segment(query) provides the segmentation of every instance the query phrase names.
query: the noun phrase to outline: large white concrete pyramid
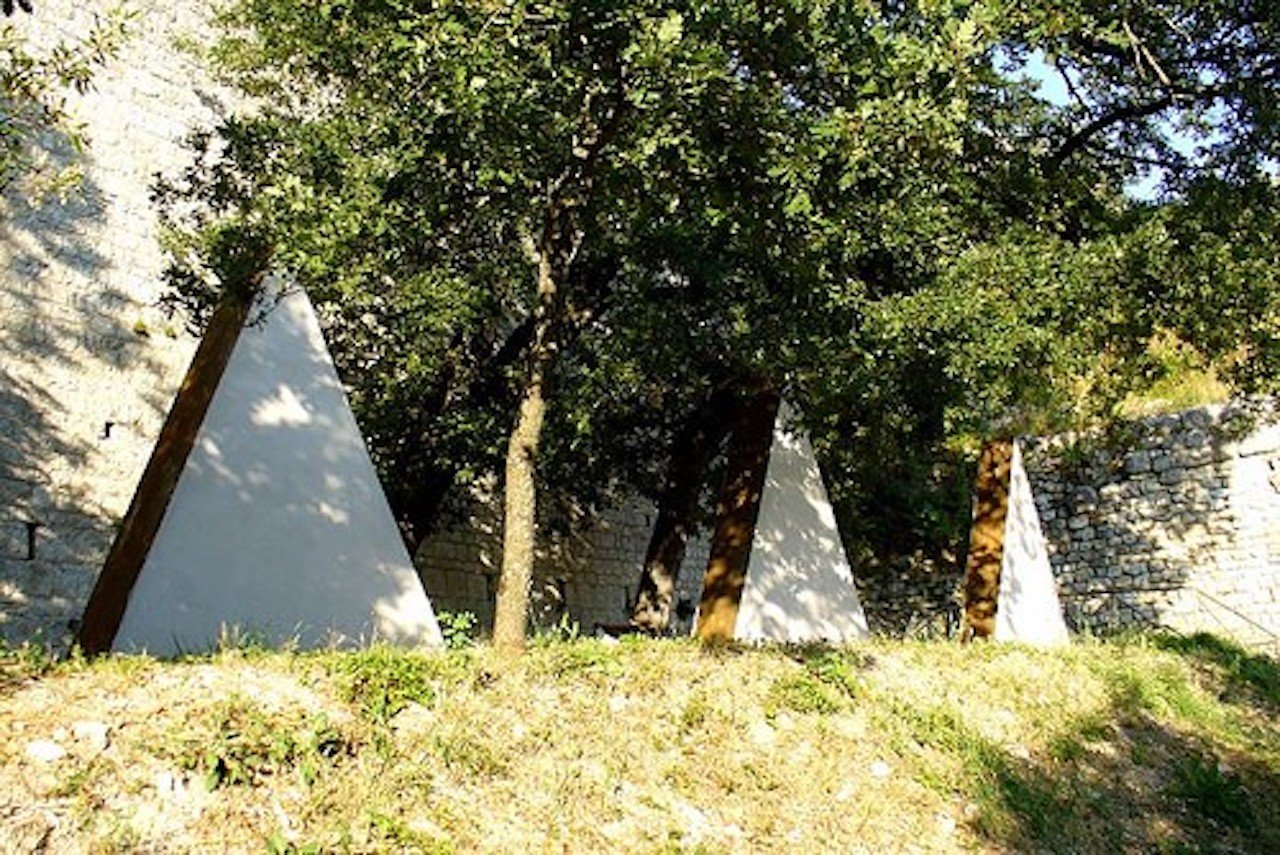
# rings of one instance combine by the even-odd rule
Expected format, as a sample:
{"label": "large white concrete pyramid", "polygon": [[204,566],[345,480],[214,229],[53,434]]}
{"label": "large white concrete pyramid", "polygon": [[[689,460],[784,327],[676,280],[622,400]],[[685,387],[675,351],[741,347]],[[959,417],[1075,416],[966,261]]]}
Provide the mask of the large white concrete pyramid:
{"label": "large white concrete pyramid", "polygon": [[784,405],[775,424],[766,478],[735,628],[734,638],[745,640],[801,643],[818,641],[847,642],[867,637],[868,627],[822,477],[809,440],[800,432],[787,427],[789,413]]}
{"label": "large white concrete pyramid", "polygon": [[145,650],[160,655],[210,649],[228,630],[274,645],[294,643],[306,647],[381,639],[411,645],[440,645],[441,637],[433,610],[401,538],[341,386],[310,301],[300,289],[291,289],[258,323],[244,327],[217,386],[157,532],[134,583],[113,644],[115,650]]}
{"label": "large white concrete pyramid", "polygon": [[994,639],[1044,645],[1067,643],[1069,634],[1064,619],[1031,486],[1024,466],[1019,443],[1015,441],[1012,449],[1007,511],[1004,530],[1001,572]]}

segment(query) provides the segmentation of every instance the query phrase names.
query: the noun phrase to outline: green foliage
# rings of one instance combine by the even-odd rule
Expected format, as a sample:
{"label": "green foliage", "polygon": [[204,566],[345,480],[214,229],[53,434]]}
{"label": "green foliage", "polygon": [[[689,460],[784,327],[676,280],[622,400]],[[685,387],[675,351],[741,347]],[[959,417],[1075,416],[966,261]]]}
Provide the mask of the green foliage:
{"label": "green foliage", "polygon": [[36,642],[28,641],[12,646],[4,640],[0,640],[0,690],[19,685],[27,680],[49,673],[56,665],[57,661],[50,649]]}
{"label": "green foliage", "polygon": [[1188,347],[1171,335],[1158,336],[1150,343],[1149,350],[1155,363],[1149,387],[1132,395],[1120,406],[1124,417],[1137,417],[1164,412],[1178,412],[1198,406],[1226,403],[1230,395],[1230,388],[1220,380],[1215,369],[1193,348]]}
{"label": "green foliage", "polygon": [[952,711],[943,706],[921,707],[891,702],[897,727],[905,729],[911,742],[904,744],[904,750],[918,750],[917,746],[936,751],[957,762],[955,766],[932,768],[926,766],[920,777],[925,785],[945,793],[960,791],[974,799],[978,812],[974,820],[978,829],[988,836],[1010,838],[1024,833],[1029,839],[1042,841],[1062,833],[1070,816],[1066,793],[1046,779],[1023,767],[1001,746],[977,732]]}
{"label": "green foliage", "polygon": [[[1276,184],[1259,169],[1276,151],[1273,10],[1251,17],[1230,4],[1005,3],[628,2],[304,4],[293,0],[239,0],[220,16],[223,36],[211,52],[224,76],[262,100],[262,110],[196,139],[193,168],[159,186],[176,302],[201,311],[245,268],[269,256],[318,298],[336,358],[398,516],[420,534],[436,521],[450,487],[497,473],[519,386],[535,354],[546,356],[552,402],[538,471],[555,492],[542,514],[571,526],[622,492],[658,493],[672,437],[701,400],[719,386],[765,381],[783,390],[814,437],[849,539],[881,553],[949,552],[954,562],[967,522],[967,472],[978,441],[991,435],[1079,427],[1111,418],[1129,393],[1162,375],[1151,338],[1172,333],[1238,388],[1264,389],[1280,374]],[[1032,55],[1066,71],[1077,98],[1049,104],[1020,74]],[[1167,127],[1207,134],[1216,115],[1223,139],[1193,159],[1170,151]],[[1135,201],[1124,188],[1150,172],[1158,160],[1169,195],[1158,204]],[[539,305],[534,290],[539,260],[548,260],[555,295]],[[1217,39],[1234,39],[1239,51],[1213,51]]]}
{"label": "green foliage", "polygon": [[369,819],[370,826],[376,834],[377,842],[386,847],[408,852],[421,853],[425,855],[448,855],[455,850],[449,843],[418,832],[411,828],[402,818],[384,813],[371,813]]}
{"label": "green foliage", "polygon": [[1198,633],[1191,635],[1163,634],[1155,636],[1152,643],[1160,649],[1176,652],[1193,662],[1210,669],[1226,682],[1226,692],[1229,696],[1238,694],[1255,697],[1274,710],[1280,710],[1280,663],[1275,658],[1249,651],[1232,641],[1206,633]]}
{"label": "green foliage", "polygon": [[466,774],[487,777],[501,775],[506,769],[506,762],[489,734],[476,733],[464,728],[452,728],[436,734],[432,738],[432,750],[448,767],[462,771]]}
{"label": "green foliage", "polygon": [[700,694],[696,694],[689,700],[681,710],[678,721],[679,732],[683,735],[690,735],[698,731],[710,718],[712,714],[712,709],[706,698]]}
{"label": "green foliage", "polygon": [[775,718],[779,712],[788,711],[804,714],[829,714],[839,711],[842,707],[840,700],[826,682],[807,672],[803,672],[795,675],[775,680],[769,689],[765,705],[766,716]]}
{"label": "green foliage", "polygon": [[[710,654],[691,642],[642,638],[606,647],[587,639],[537,647],[520,660],[495,659],[484,651],[424,657],[440,674],[429,714],[397,717],[392,728],[351,719],[344,658],[368,659],[365,650],[145,662],[145,673],[122,672],[111,656],[52,671],[5,696],[5,712],[16,733],[53,734],[89,717],[111,723],[110,748],[103,754],[70,742],[45,791],[30,795],[34,808],[69,811],[80,820],[57,828],[51,846],[84,850],[117,842],[133,849],[274,847],[275,851],[430,851],[456,849],[660,848],[666,843],[731,850],[745,841],[767,850],[891,850],[905,838],[932,848],[1051,852],[1172,851],[1277,851],[1280,820],[1269,808],[1280,794],[1280,739],[1263,686],[1276,661],[1210,637],[1135,636],[1056,649],[876,641],[843,649],[727,647]],[[218,811],[138,823],[135,808],[154,803],[154,776],[181,764],[197,774],[218,769]],[[551,669],[548,663],[597,659],[607,650],[609,667]],[[6,747],[17,771],[30,768],[21,739]],[[336,729],[339,747],[332,756],[309,747]],[[1116,692],[1116,686],[1141,678],[1151,685],[1142,695]],[[255,697],[220,695],[220,687],[253,685]],[[132,694],[147,703],[121,712],[114,701]],[[1201,697],[1204,711],[1176,701],[1183,694]],[[743,728],[773,716],[776,728]],[[308,761],[316,772],[308,785],[301,770]],[[853,674],[856,697],[840,688]],[[601,836],[603,815],[614,833]]]}
{"label": "green foliage", "polygon": [[622,646],[611,640],[540,634],[535,636],[532,648],[532,664],[540,671],[558,677],[578,673],[607,676],[618,673]]}
{"label": "green foliage", "polygon": [[478,620],[474,612],[464,611],[453,612],[447,611],[437,611],[436,616],[447,650],[462,650],[474,646],[478,627]]}
{"label": "green foliage", "polygon": [[544,627],[539,628],[535,636],[535,642],[540,645],[548,647],[554,647],[560,644],[571,643],[582,637],[580,624],[566,612],[560,615],[554,623]]}
{"label": "green foliage", "polygon": [[809,673],[825,684],[834,688],[849,699],[857,699],[861,690],[850,659],[854,655],[830,650],[825,650],[806,657],[804,663]]}
{"label": "green foliage", "polygon": [[1171,716],[1191,726],[1208,730],[1232,730],[1237,726],[1234,722],[1222,717],[1221,707],[1206,693],[1187,680],[1185,671],[1168,662],[1157,669],[1121,660],[1111,663],[1098,663],[1100,674],[1107,682],[1115,707],[1135,717],[1152,714]]}
{"label": "green foliage", "polygon": [[277,832],[266,839],[266,848],[269,855],[320,855],[324,850],[319,844],[309,843],[298,844],[288,840],[282,833]]}

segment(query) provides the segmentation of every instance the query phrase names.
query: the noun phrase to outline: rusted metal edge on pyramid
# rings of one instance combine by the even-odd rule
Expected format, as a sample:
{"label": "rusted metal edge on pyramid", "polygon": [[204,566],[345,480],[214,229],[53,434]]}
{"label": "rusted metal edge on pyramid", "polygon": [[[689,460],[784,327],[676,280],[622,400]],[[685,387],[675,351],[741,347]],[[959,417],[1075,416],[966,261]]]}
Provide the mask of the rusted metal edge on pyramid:
{"label": "rusted metal edge on pyramid", "polygon": [[728,454],[729,475],[720,497],[710,556],[704,577],[703,590],[695,636],[703,641],[728,641],[734,636],[764,490],[775,425],[781,401],[779,393],[770,387],[758,392],[740,409],[732,429]]}
{"label": "rusted metal edge on pyramid", "polygon": [[998,439],[987,443],[981,452],[974,489],[973,512],[964,588],[965,606],[965,625],[962,640],[989,638],[995,633],[995,619],[1002,569],[1006,520],[1008,516],[1014,444],[1012,440]]}
{"label": "rusted metal edge on pyramid", "polygon": [[233,294],[225,297],[216,309],[188,369],[83,614],[76,640],[84,654],[95,655],[110,651],[122,621],[132,591],[165,516],[180,477],[247,318],[253,299]]}

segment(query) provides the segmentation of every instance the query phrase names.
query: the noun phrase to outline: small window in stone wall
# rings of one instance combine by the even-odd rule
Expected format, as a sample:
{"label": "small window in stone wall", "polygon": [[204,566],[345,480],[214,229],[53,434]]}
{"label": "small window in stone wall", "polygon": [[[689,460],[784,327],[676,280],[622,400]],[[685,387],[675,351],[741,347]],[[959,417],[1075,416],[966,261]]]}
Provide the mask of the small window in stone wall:
{"label": "small window in stone wall", "polygon": [[1280,492],[1280,456],[1273,456],[1268,458],[1268,464],[1270,471],[1269,482],[1274,492]]}

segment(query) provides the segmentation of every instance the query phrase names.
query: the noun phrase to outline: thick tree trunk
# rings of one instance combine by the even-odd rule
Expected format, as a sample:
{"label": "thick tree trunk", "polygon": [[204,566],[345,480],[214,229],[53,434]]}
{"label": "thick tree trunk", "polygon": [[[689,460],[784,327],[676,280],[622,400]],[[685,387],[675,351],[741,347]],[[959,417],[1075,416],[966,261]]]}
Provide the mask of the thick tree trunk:
{"label": "thick tree trunk", "polygon": [[988,443],[980,454],[975,490],[970,542],[964,590],[965,600],[965,625],[961,639],[989,638],[994,632],[1003,556],[1004,529],[1007,516],[1012,454],[1012,443],[1006,439]]}
{"label": "thick tree trunk", "polygon": [[537,501],[536,473],[537,455],[546,409],[544,384],[553,353],[550,337],[557,288],[549,257],[545,253],[539,258],[537,286],[538,305],[527,377],[521,395],[517,418],[509,440],[505,467],[503,552],[495,609],[493,640],[496,649],[517,653],[524,648],[535,550]]}
{"label": "thick tree trunk", "polygon": [[770,388],[754,394],[734,420],[728,453],[726,480],[717,509],[717,523],[706,573],[695,635],[703,641],[728,640],[733,637],[765,481],[774,427],[780,402],[779,394]]}
{"label": "thick tree trunk", "polygon": [[738,401],[733,386],[723,386],[714,390],[692,415],[674,439],[664,490],[658,502],[657,516],[648,546],[630,621],[633,626],[648,633],[660,633],[669,626],[675,589],[692,525],[691,521],[711,462],[723,438],[729,431]]}

